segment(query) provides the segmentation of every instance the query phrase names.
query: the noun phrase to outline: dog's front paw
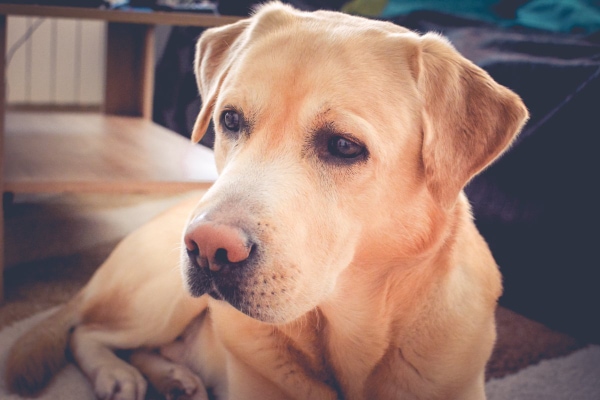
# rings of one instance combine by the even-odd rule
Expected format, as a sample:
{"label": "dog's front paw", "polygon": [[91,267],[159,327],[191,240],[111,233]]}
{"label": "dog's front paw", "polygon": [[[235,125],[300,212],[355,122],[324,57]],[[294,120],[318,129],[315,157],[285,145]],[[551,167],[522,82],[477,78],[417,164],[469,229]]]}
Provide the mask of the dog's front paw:
{"label": "dog's front paw", "polygon": [[140,372],[135,368],[127,364],[117,366],[113,365],[102,367],[98,369],[94,379],[94,390],[97,397],[102,400],[143,400],[145,396],[147,388],[147,383]]}
{"label": "dog's front paw", "polygon": [[165,395],[167,400],[208,400],[208,395],[203,383],[199,377],[186,367],[181,365],[172,365],[169,369],[167,373],[160,378],[160,382],[155,383],[158,391]]}

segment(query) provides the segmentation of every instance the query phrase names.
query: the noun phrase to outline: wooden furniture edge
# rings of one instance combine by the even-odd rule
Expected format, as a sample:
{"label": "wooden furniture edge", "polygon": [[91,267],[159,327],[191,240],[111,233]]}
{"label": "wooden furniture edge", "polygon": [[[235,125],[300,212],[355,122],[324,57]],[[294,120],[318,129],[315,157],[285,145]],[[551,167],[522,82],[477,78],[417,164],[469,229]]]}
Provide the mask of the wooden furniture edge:
{"label": "wooden furniture edge", "polygon": [[32,5],[6,4],[0,4],[0,14],[20,16],[29,16],[63,18],[87,19],[102,20],[109,22],[122,23],[181,26],[214,27],[233,23],[243,18],[241,17],[217,15],[198,13],[170,12],[158,11],[147,11],[113,10],[96,8]]}
{"label": "wooden furniture edge", "polygon": [[5,67],[4,56],[6,52],[6,33],[7,35],[6,19],[6,15],[0,15],[0,54],[3,58],[0,62],[0,189],[2,192],[2,200],[0,200],[0,286],[0,303],[4,302],[4,215],[4,149],[5,95]]}

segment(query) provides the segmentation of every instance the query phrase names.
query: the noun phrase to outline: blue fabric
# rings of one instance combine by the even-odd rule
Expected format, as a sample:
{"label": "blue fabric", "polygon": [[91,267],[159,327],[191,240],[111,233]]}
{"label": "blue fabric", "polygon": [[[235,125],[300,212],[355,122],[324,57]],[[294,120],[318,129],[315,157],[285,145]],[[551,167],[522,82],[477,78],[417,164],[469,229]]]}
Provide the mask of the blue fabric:
{"label": "blue fabric", "polygon": [[390,0],[382,13],[382,17],[389,18],[405,15],[418,11],[432,11],[495,24],[506,27],[513,26],[523,26],[555,32],[564,32],[591,33],[600,31],[600,0],[533,0],[529,1],[521,0],[485,0],[455,1],[433,0]]}
{"label": "blue fabric", "polygon": [[582,0],[534,0],[524,5],[517,10],[515,24],[525,26],[542,29],[555,32],[571,32],[592,33],[600,30],[600,1]]}
{"label": "blue fabric", "polygon": [[412,12],[425,10],[430,11],[435,11],[490,22],[499,21],[502,19],[493,11],[493,7],[497,0],[482,0],[458,1],[436,0],[389,0],[387,5],[382,13],[382,17],[387,18],[391,18],[400,15],[405,15]]}

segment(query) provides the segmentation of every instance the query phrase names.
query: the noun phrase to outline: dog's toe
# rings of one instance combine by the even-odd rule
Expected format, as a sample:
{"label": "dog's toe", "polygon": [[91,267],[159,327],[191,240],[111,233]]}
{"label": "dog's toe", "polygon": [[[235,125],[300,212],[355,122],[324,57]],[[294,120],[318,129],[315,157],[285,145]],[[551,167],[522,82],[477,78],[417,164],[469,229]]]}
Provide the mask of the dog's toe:
{"label": "dog's toe", "polygon": [[128,365],[124,365],[117,368],[113,366],[99,369],[94,380],[94,390],[97,397],[103,400],[143,400],[145,396],[147,387],[146,381],[138,370]]}
{"label": "dog's toe", "polygon": [[187,368],[181,365],[174,365],[166,375],[161,383],[160,391],[166,396],[167,400],[208,400],[208,395],[204,386],[199,377]]}

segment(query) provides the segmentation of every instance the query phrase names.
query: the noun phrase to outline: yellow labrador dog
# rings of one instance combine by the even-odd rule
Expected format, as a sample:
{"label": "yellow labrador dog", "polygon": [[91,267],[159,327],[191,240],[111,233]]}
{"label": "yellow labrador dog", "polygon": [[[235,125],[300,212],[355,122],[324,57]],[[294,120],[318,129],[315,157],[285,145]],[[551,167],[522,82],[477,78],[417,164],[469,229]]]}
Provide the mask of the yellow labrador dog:
{"label": "yellow labrador dog", "polygon": [[[484,368],[495,341],[494,310],[501,291],[501,277],[489,249],[472,222],[469,205],[462,191],[465,184],[509,147],[528,115],[518,95],[494,82],[486,73],[458,54],[446,40],[435,34],[420,35],[395,25],[332,12],[301,12],[277,2],[260,7],[252,17],[231,25],[207,30],[198,41],[196,63],[197,82],[204,104],[194,128],[193,140],[199,140],[212,117],[216,132],[215,155],[221,176],[199,202],[187,201],[131,234],[119,245],[86,286],[73,300],[19,341],[10,353],[7,382],[15,392],[36,393],[65,361],[65,348],[89,378],[99,399],[143,399],[148,381],[169,398],[246,400],[259,399],[484,399]],[[115,350],[132,350],[117,357]]]}

